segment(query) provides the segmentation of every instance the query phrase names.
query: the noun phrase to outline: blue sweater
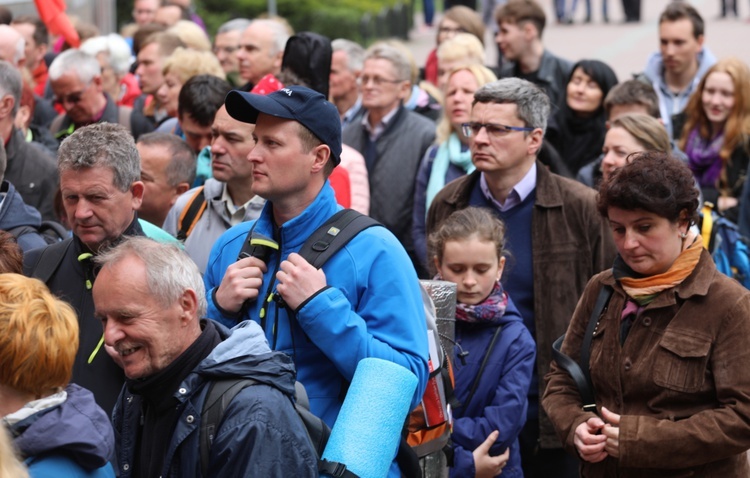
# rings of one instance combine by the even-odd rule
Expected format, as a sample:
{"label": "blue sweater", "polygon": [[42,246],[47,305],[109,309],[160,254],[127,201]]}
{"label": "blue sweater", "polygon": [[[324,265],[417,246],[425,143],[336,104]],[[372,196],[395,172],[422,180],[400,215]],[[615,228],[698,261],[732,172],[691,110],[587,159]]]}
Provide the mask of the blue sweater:
{"label": "blue sweater", "polygon": [[[535,202],[535,191],[530,194],[521,204],[505,212],[500,212],[482,193],[478,180],[470,198],[470,204],[491,209],[506,224],[506,246],[511,255],[502,278],[503,286],[510,296],[514,298],[521,316],[532,337],[536,340],[534,305],[533,260],[531,233],[533,209]],[[529,392],[529,399],[528,416],[534,418],[538,416],[539,399],[538,386],[539,380],[537,369],[534,367]]]}

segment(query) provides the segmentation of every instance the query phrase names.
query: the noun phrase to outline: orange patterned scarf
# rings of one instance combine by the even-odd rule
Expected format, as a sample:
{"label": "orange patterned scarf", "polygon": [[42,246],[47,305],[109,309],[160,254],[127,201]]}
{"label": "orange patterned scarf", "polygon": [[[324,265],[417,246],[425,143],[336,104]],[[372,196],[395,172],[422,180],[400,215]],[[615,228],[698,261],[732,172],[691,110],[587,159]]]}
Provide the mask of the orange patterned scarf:
{"label": "orange patterned scarf", "polygon": [[616,277],[629,297],[642,306],[647,305],[660,293],[679,284],[691,274],[699,261],[703,247],[703,243],[699,235],[693,238],[692,233],[686,242],[693,240],[688,247],[684,249],[668,270],[663,273],[641,278],[624,277]]}

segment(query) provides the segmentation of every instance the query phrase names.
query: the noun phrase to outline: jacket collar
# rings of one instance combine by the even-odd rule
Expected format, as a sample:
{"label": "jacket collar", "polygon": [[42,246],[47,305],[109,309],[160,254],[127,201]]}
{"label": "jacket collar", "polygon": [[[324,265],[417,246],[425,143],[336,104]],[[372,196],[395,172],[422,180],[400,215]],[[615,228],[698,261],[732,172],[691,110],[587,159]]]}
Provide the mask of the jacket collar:
{"label": "jacket collar", "polygon": [[553,83],[556,79],[555,62],[555,58],[549,51],[545,49],[543,53],[537,75],[538,78],[548,83]]}
{"label": "jacket collar", "polygon": [[327,180],[323,187],[311,204],[299,215],[276,228],[273,218],[272,202],[267,201],[257,222],[258,232],[271,236],[278,228],[278,235],[275,239],[280,240],[282,250],[293,251],[299,249],[305,241],[315,230],[340,209],[335,200],[334,192]]}
{"label": "jacket collar", "polygon": [[[693,272],[681,283],[672,289],[675,293],[660,294],[649,306],[649,308],[654,308],[670,306],[676,304],[676,296],[684,301],[696,296],[701,297],[707,295],[709,289],[713,282],[715,274],[719,274],[714,265],[709,252],[704,249],[701,253],[700,259]],[[622,290],[613,275],[611,269],[601,275],[599,281],[603,284]]]}
{"label": "jacket collar", "polygon": [[562,207],[563,203],[563,196],[561,191],[557,182],[553,181],[552,174],[543,163],[537,160],[537,179],[535,204],[541,207],[547,208]]}
{"label": "jacket collar", "polygon": [[8,162],[12,161],[15,157],[17,152],[21,147],[21,143],[25,142],[22,132],[15,127],[13,127],[10,136],[6,149],[7,158]]}

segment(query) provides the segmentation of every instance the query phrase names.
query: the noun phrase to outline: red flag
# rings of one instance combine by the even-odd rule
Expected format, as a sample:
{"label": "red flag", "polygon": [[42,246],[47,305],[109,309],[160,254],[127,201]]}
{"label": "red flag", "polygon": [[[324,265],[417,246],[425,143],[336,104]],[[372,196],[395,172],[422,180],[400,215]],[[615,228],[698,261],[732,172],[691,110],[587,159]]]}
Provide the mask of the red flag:
{"label": "red flag", "polygon": [[66,7],[65,0],[34,0],[41,20],[47,27],[50,33],[54,35],[61,35],[69,45],[75,48],[80,47],[80,39],[78,34],[65,11]]}

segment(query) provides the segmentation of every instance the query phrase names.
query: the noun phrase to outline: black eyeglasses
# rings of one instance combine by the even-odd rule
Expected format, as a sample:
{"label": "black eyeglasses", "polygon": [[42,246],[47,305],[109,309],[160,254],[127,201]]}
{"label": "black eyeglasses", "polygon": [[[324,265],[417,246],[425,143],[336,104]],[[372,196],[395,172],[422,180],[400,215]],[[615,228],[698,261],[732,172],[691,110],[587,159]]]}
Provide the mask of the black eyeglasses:
{"label": "black eyeglasses", "polygon": [[530,132],[534,130],[534,127],[528,127],[510,126],[492,123],[485,123],[471,122],[469,123],[464,123],[461,125],[464,136],[469,137],[476,135],[484,128],[489,136],[503,136],[513,131]]}

